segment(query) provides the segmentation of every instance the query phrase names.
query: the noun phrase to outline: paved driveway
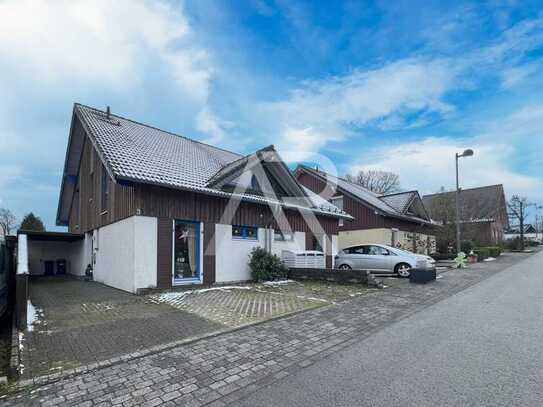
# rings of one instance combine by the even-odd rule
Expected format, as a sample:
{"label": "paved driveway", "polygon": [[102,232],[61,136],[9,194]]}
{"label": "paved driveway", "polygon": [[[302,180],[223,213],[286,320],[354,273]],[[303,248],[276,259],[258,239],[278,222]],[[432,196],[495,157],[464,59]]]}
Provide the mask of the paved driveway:
{"label": "paved driveway", "polygon": [[196,315],[176,309],[166,304],[160,304],[143,297],[137,296],[93,282],[87,282],[57,276],[32,279],[30,285],[30,300],[35,310],[36,318],[29,330],[23,337],[22,379],[28,379],[32,377],[56,373],[79,366],[87,365],[134,352],[150,347],[200,335],[220,329],[220,325]]}

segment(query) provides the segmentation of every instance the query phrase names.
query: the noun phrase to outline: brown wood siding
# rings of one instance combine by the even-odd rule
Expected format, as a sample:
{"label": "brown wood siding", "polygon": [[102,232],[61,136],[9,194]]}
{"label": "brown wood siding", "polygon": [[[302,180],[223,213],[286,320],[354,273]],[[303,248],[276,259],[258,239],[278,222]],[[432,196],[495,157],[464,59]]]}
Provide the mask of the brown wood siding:
{"label": "brown wood siding", "polygon": [[321,179],[306,173],[300,173],[297,177],[298,182],[315,193],[319,194],[325,189],[326,183]]}
{"label": "brown wood siding", "polygon": [[[136,186],[136,207],[142,215],[175,219],[200,221],[207,223],[223,223],[238,225],[248,225],[264,227],[270,224],[274,227],[278,227],[272,216],[270,208],[266,205],[257,204],[245,202],[241,202],[235,213],[228,213],[232,210],[227,207],[228,200],[224,198],[211,196],[187,191],[169,189],[161,187],[140,184]],[[310,232],[310,227],[305,221],[301,214],[296,210],[286,210],[285,215],[293,231]],[[318,216],[317,220],[327,234],[337,234],[337,218]],[[226,217],[222,218],[223,212],[227,212]]]}
{"label": "brown wood siding", "polygon": [[158,218],[157,221],[157,288],[171,288],[172,284],[172,257],[173,259],[172,248],[173,220],[168,218]]}
{"label": "brown wood siding", "polygon": [[[76,218],[77,211],[73,204],[70,211],[69,228],[69,232],[79,233],[83,233],[128,217],[135,214],[135,204],[134,187],[116,184],[110,177],[106,178],[109,185],[109,192],[107,212],[103,213],[101,198],[101,189],[102,173],[105,169],[88,136],[85,136],[83,151],[80,163],[79,173],[77,183],[77,190],[79,190],[79,219]],[[76,120],[74,131],[80,132],[84,132],[79,120]],[[91,174],[91,160],[93,160],[92,166],[95,170]]]}
{"label": "brown wood siding", "polygon": [[[342,226],[339,227],[339,231],[349,231],[366,229],[385,228],[396,228],[403,231],[430,234],[434,233],[434,226],[431,226],[385,216],[376,212],[370,205],[366,205],[359,200],[349,195],[344,195],[343,200],[343,210],[355,218],[351,221],[345,220]],[[325,183],[320,178],[304,172],[299,174],[297,178],[300,183],[314,192],[318,193],[324,189]]]}
{"label": "brown wood siding", "polygon": [[349,196],[345,195],[343,199],[343,209],[352,216],[355,218],[351,221],[344,221],[344,225],[338,229],[341,231],[345,231],[385,227],[385,217],[376,213],[375,209],[372,208],[363,204],[359,201]]}
{"label": "brown wood siding", "polygon": [[203,251],[204,256],[203,261],[203,284],[208,285],[215,283],[216,279],[216,273],[215,240],[215,223],[204,223]]}

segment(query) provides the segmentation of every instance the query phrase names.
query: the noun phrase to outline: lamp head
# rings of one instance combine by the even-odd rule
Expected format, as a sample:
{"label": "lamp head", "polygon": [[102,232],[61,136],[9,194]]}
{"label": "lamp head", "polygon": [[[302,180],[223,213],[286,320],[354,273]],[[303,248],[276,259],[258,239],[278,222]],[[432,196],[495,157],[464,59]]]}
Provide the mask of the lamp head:
{"label": "lamp head", "polygon": [[474,155],[474,151],[471,149],[467,149],[459,156],[462,157],[469,157]]}

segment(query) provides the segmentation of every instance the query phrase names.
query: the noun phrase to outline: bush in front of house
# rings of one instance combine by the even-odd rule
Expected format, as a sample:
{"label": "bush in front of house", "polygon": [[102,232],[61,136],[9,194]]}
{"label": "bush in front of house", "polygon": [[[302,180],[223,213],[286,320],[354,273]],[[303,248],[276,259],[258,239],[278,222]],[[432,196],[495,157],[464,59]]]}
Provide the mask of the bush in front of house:
{"label": "bush in front of house", "polygon": [[252,279],[256,281],[262,281],[286,278],[288,274],[288,269],[277,255],[269,253],[262,247],[256,247],[251,251],[250,256],[249,265],[251,272]]}
{"label": "bush in front of house", "polygon": [[487,247],[487,248],[489,251],[490,258],[491,257],[499,257],[501,254],[502,249],[500,247],[496,246]]}
{"label": "bush in front of house", "polygon": [[480,247],[482,248],[477,248],[473,250],[473,253],[477,255],[477,259],[479,262],[484,260],[489,257],[491,257],[489,248],[485,247]]}
{"label": "bush in front of house", "polygon": [[461,251],[467,254],[469,254],[475,247],[474,243],[470,240],[462,240],[460,245],[461,247]]}
{"label": "bush in front of house", "polygon": [[451,260],[455,258],[456,256],[456,254],[452,253],[433,253],[429,255],[435,260],[438,261],[447,260]]}

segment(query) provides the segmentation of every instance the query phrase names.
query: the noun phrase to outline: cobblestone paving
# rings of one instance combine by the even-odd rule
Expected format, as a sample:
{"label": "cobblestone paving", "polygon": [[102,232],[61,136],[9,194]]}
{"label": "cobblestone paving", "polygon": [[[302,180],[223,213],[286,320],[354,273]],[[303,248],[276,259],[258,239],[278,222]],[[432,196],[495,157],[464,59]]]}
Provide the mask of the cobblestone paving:
{"label": "cobblestone paving", "polygon": [[329,306],[315,309],[283,319],[272,321],[132,360],[65,379],[45,386],[6,397],[2,400],[5,406],[26,405],[71,405],[75,406],[148,405],[223,406],[241,398],[262,386],[270,384],[371,335],[375,331],[460,291],[502,270],[526,255],[507,255],[492,263],[466,270],[445,272],[436,282],[425,285],[411,285],[405,280],[396,280],[390,288]]}
{"label": "cobblestone paving", "polygon": [[35,324],[23,335],[22,370],[22,379],[62,372],[64,370],[97,362],[157,345],[199,335],[221,329],[219,325],[195,315],[180,311],[165,304],[152,303],[145,298],[126,293],[94,282],[87,282],[57,276],[50,278],[41,278],[30,281],[30,299],[39,317]]}
{"label": "cobblestone paving", "polygon": [[307,282],[284,281],[279,283],[266,284],[249,284],[241,286],[232,286],[190,291],[178,291],[149,295],[150,299],[159,303],[164,303],[176,308],[193,313],[229,327],[236,327],[242,325],[261,321],[283,315],[342,301],[353,297],[372,292],[362,285],[344,285],[329,283]]}

